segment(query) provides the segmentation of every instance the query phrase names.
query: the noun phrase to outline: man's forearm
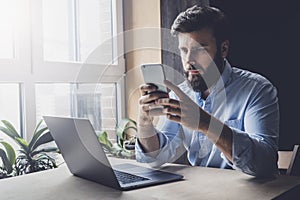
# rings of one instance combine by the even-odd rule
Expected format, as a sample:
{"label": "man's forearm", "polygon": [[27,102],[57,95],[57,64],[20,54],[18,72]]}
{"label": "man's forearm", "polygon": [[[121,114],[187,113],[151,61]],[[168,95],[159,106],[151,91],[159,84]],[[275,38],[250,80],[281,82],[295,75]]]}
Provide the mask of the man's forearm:
{"label": "man's forearm", "polygon": [[157,133],[156,135],[154,135],[148,138],[138,138],[139,142],[142,147],[144,152],[150,154],[152,156],[156,156],[157,153],[159,149],[159,141]]}
{"label": "man's forearm", "polygon": [[[138,133],[137,137],[142,148],[145,153],[150,153],[151,156],[155,156],[156,153],[153,152],[158,152],[160,145],[158,135],[152,123],[149,124],[145,126],[139,124],[137,128],[138,129]],[[152,154],[154,155],[151,155]]]}
{"label": "man's forearm", "polygon": [[216,143],[216,146],[221,150],[228,160],[230,160],[233,164],[232,151],[232,132],[230,128],[228,126],[224,125],[222,132],[219,138]]}
{"label": "man's forearm", "polygon": [[223,153],[227,158],[228,160],[233,161],[232,156],[232,132],[230,128],[226,125],[214,117],[210,116],[204,116],[211,120],[205,120],[210,122],[206,124],[207,125],[201,127],[201,131],[203,131],[206,135]]}

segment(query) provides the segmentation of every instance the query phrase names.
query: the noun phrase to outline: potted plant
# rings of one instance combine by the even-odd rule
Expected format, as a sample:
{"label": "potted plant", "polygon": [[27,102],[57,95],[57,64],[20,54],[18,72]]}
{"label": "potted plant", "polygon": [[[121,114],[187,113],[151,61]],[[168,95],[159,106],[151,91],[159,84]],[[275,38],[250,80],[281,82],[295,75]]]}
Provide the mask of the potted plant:
{"label": "potted plant", "polygon": [[[58,147],[46,146],[48,147],[42,145],[49,143],[53,141],[53,139],[47,127],[41,127],[43,120],[40,121],[35,128],[33,135],[30,141],[28,142],[20,136],[16,130],[11,123],[5,120],[1,120],[4,126],[0,126],[0,130],[14,140],[16,144],[20,147],[19,151],[19,155],[15,158],[14,167],[14,171],[15,175],[21,175],[48,169],[56,168],[57,166],[55,159],[51,157],[48,153],[59,153]],[[13,155],[10,155],[11,159],[13,162]]]}
{"label": "potted plant", "polygon": [[117,139],[116,143],[111,142],[106,131],[103,131],[98,137],[99,142],[101,143],[105,150],[113,156],[123,158],[135,159],[135,153],[134,149],[135,143],[135,134],[134,136],[130,136],[129,131],[130,129],[134,131],[135,133],[137,130],[136,123],[133,119],[125,118],[120,121],[116,128]]}

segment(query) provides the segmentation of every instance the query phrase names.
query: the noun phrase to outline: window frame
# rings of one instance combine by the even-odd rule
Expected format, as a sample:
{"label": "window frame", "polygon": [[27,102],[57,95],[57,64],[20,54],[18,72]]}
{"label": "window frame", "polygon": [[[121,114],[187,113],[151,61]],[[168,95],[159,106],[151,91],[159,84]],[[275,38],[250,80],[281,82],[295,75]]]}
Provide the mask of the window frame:
{"label": "window frame", "polygon": [[[8,76],[2,76],[0,81],[6,82],[15,81],[17,77],[19,81],[22,76],[22,74],[20,78],[20,74],[25,73],[29,73],[31,69],[31,56],[30,39],[31,41],[30,32],[30,3],[29,5],[30,0],[15,0],[18,6],[17,11],[21,17],[14,21],[19,25],[14,28],[18,30],[14,34],[14,50],[15,58],[11,59],[7,59],[3,58],[0,59],[0,69],[1,73],[6,73]],[[9,74],[17,74],[16,78],[15,78]]]}
{"label": "window frame", "polygon": [[[19,51],[19,58],[12,60],[4,59],[0,59],[0,67],[2,75],[0,81],[4,83],[10,82],[22,84],[22,99],[20,103],[24,109],[19,111],[23,116],[20,125],[24,126],[19,129],[24,130],[23,136],[27,139],[31,138],[37,121],[36,116],[36,104],[35,83],[116,83],[117,88],[117,110],[118,120],[125,116],[125,83],[124,79],[125,69],[123,30],[123,1],[117,0],[112,0],[113,14],[116,18],[113,23],[116,23],[114,34],[116,35],[117,49],[118,61],[116,66],[112,64],[108,66],[97,64],[84,64],[77,62],[55,62],[43,60],[42,5],[42,0],[17,0],[24,9],[24,16],[22,26],[23,33],[18,36],[19,43],[17,51]],[[103,75],[100,80],[98,75]],[[80,72],[80,77],[77,76]]]}
{"label": "window frame", "polygon": [[[91,82],[93,83],[99,81],[97,76],[105,73],[106,78],[100,81],[103,82],[114,82],[121,78],[125,71],[124,49],[123,32],[123,22],[122,1],[112,0],[112,7],[115,7],[115,13],[112,14],[116,16],[116,28],[115,32],[116,36],[117,49],[117,55],[122,55],[118,57],[118,64],[116,65],[112,64],[107,67],[107,65],[97,64],[91,64],[76,62],[65,62],[43,61],[43,44],[42,21],[42,0],[33,0],[32,11],[33,9],[32,24],[36,24],[32,28],[32,33],[33,53],[32,53],[34,62],[32,66],[35,81],[40,82],[48,82],[52,81],[61,82]],[[80,79],[76,79],[79,73],[81,74]],[[59,74],[57,73],[59,70]]]}

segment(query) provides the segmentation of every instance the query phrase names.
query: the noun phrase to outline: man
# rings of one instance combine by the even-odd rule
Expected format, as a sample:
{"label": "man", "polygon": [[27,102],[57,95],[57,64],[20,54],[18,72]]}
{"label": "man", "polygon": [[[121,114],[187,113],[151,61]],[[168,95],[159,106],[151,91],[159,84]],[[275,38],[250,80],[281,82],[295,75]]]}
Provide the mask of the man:
{"label": "man", "polygon": [[[173,23],[171,33],[178,38],[180,53],[186,80],[177,87],[168,81],[164,82],[171,91],[169,95],[165,93],[158,91],[156,86],[152,84],[145,84],[140,87],[141,93],[138,123],[138,137],[136,145],[136,157],[138,161],[150,163],[154,166],[159,166],[165,163],[174,161],[177,157],[176,153],[182,144],[187,150],[187,157],[191,165],[212,167],[237,169],[254,176],[268,176],[278,173],[277,160],[279,129],[279,109],[276,89],[267,79],[257,74],[231,66],[226,58],[229,50],[229,37],[228,22],[224,13],[217,8],[194,6],[179,14]],[[152,120],[151,111],[154,106],[163,106],[162,114],[167,118],[160,130],[154,127]]]}

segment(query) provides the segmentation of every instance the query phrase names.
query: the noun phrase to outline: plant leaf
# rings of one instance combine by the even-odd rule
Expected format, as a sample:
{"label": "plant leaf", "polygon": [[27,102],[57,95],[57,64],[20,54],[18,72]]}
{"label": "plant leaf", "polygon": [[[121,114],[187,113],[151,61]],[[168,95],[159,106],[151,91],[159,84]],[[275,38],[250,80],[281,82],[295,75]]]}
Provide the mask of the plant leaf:
{"label": "plant leaf", "polygon": [[129,126],[125,128],[124,131],[126,134],[127,130],[131,129],[135,130],[136,133],[137,131],[137,127],[131,126]]}
{"label": "plant leaf", "polygon": [[27,156],[27,153],[29,153],[21,149],[18,150],[21,154],[25,154],[23,155]]}
{"label": "plant leaf", "polygon": [[38,147],[43,144],[44,144],[54,141],[53,137],[52,136],[49,131],[45,133],[39,137],[33,146],[32,145],[31,151],[33,151]]}
{"label": "plant leaf", "polygon": [[123,150],[123,149],[119,144],[115,143],[113,144],[113,148],[119,150]]}
{"label": "plant leaf", "polygon": [[121,155],[124,157],[129,158],[133,158],[135,155],[134,151],[130,151],[126,150],[125,152],[125,150],[121,152]]}
{"label": "plant leaf", "polygon": [[0,142],[4,147],[6,151],[8,159],[10,162],[11,163],[15,163],[16,156],[14,148],[8,143],[4,141],[0,141]]}
{"label": "plant leaf", "polygon": [[2,160],[3,164],[4,167],[8,174],[9,174],[13,171],[12,164],[9,160],[7,156],[5,151],[4,150],[0,148],[0,156]]}
{"label": "plant leaf", "polygon": [[[133,120],[129,118],[123,118],[120,122],[116,130],[118,139],[118,143],[122,146],[123,146],[123,142],[126,138],[126,131],[131,128],[133,129],[136,131],[137,130],[136,127],[136,122]],[[134,124],[132,125],[134,126],[129,126],[130,123]],[[130,127],[130,128],[126,128],[129,127]]]}
{"label": "plant leaf", "polygon": [[36,129],[32,138],[30,142],[29,143],[29,148],[32,152],[34,150],[33,147],[37,141],[40,136],[47,130],[48,130],[48,127],[45,127],[37,131],[37,129]]}
{"label": "plant leaf", "polygon": [[19,159],[28,159],[28,157],[23,151],[24,155],[22,154],[18,155],[16,159],[16,160]]}
{"label": "plant leaf", "polygon": [[29,152],[28,145],[27,141],[24,139],[20,137],[16,137],[15,140],[20,146],[24,151]]}
{"label": "plant leaf", "polygon": [[132,123],[135,125],[136,125],[136,122],[133,120],[129,118],[124,118],[119,122],[118,127],[123,128],[127,126],[127,124]]}
{"label": "plant leaf", "polygon": [[111,151],[114,155],[118,155],[118,157],[121,152],[122,150],[123,152],[123,148],[119,145],[120,144],[114,143],[112,147]]}
{"label": "plant leaf", "polygon": [[[38,154],[43,153],[55,152],[58,153],[59,151],[60,150],[56,147],[47,147],[36,151],[33,151],[31,154],[32,157]],[[51,158],[49,155],[45,155],[48,156]]]}
{"label": "plant leaf", "polygon": [[98,137],[98,139],[100,143],[105,145],[110,148],[113,146],[113,145],[110,140],[109,141],[108,135],[106,131],[102,132]]}
{"label": "plant leaf", "polygon": [[121,120],[127,122],[127,124],[130,123],[134,124],[134,126],[137,126],[136,120],[135,122],[133,119],[128,118],[124,118]]}
{"label": "plant leaf", "polygon": [[11,123],[5,120],[1,120],[2,122],[6,127],[0,126],[0,130],[4,133],[10,137],[22,148],[27,152],[28,152],[28,145],[26,141],[27,140],[25,140],[19,136],[19,135]]}
{"label": "plant leaf", "polygon": [[9,121],[5,120],[1,120],[1,121],[6,127],[10,132],[10,133],[16,137],[20,137],[20,136],[14,127]]}
{"label": "plant leaf", "polygon": [[43,119],[41,119],[38,124],[37,124],[33,133],[35,135],[40,126],[43,121]]}
{"label": "plant leaf", "polygon": [[16,136],[8,129],[6,127],[0,126],[0,130],[8,136],[13,139],[15,139]]}

